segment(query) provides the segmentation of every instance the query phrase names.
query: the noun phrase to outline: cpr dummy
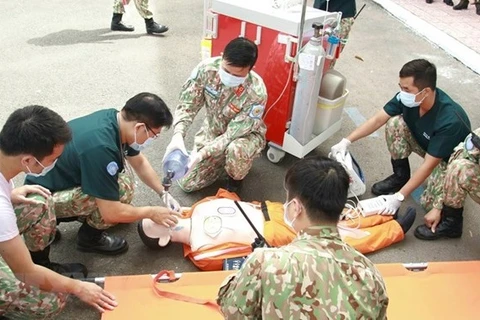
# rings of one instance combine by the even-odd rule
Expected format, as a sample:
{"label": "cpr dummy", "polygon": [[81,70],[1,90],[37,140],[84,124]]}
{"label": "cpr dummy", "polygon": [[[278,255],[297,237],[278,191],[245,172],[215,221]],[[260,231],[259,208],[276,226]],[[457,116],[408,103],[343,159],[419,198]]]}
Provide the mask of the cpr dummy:
{"label": "cpr dummy", "polygon": [[[179,242],[184,244],[184,255],[189,258],[198,267],[202,270],[221,270],[224,259],[245,256],[252,252],[251,245],[257,236],[253,229],[236,206],[233,199],[211,197],[210,199],[199,203],[185,211],[185,218],[180,218],[178,223],[173,229],[157,224],[149,219],[143,219],[138,226],[138,232],[144,244],[153,249],[159,249],[166,246],[171,242]],[[288,244],[296,237],[296,233],[284,223],[282,203],[265,202],[263,212],[260,204],[244,202],[238,202],[252,223],[258,231],[266,240],[269,245],[276,247]],[[341,221],[337,227],[342,238],[357,239],[368,237],[370,233],[354,227],[350,227]]]}
{"label": "cpr dummy", "polygon": [[[245,250],[250,251],[250,247],[256,236],[255,232],[231,199],[214,199],[214,200],[203,202],[194,207],[191,216],[187,218],[180,218],[178,224],[172,228],[168,228],[162,225],[157,224],[149,219],[143,219],[139,227],[139,232],[144,244],[151,248],[165,247],[170,241],[175,242],[179,242],[189,246],[192,252],[202,252],[203,254],[195,256],[195,260],[223,255],[235,251],[241,251]],[[244,202],[238,202],[252,223],[260,234],[264,235],[264,218],[260,209],[255,204]],[[231,245],[226,247],[221,246],[229,242]],[[217,248],[213,252],[211,248]]]}

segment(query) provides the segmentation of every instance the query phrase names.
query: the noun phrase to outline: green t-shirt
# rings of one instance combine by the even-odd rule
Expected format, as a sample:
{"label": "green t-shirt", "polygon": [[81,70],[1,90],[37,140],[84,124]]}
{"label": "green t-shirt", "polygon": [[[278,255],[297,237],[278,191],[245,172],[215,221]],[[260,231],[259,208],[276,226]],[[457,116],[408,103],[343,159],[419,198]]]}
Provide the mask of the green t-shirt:
{"label": "green t-shirt", "polygon": [[83,117],[72,120],[68,123],[72,131],[73,139],[65,147],[54,168],[43,177],[38,178],[27,176],[25,184],[39,184],[54,192],[65,190],[80,186],[84,193],[96,198],[114,201],[119,201],[118,173],[124,170],[122,150],[125,156],[134,156],[140,153],[127,146],[120,146],[120,135],[116,109],[107,109],[98,111]]}
{"label": "green t-shirt", "polygon": [[[467,115],[461,106],[455,102],[442,90],[437,88],[434,105],[427,113],[420,117],[419,112],[419,107],[409,108],[403,105],[397,95],[388,102],[384,107],[385,112],[391,116],[402,115],[413,136],[423,150],[430,155],[437,158],[441,158],[447,162],[454,149],[459,143],[463,141],[470,131],[470,122]],[[459,117],[468,125],[468,129],[459,118]]]}
{"label": "green t-shirt", "polygon": [[[330,0],[329,3],[328,12],[342,12],[342,18],[350,18],[355,16],[356,12],[356,4],[355,0]],[[313,7],[321,10],[326,11],[327,0],[315,0],[313,6]]]}

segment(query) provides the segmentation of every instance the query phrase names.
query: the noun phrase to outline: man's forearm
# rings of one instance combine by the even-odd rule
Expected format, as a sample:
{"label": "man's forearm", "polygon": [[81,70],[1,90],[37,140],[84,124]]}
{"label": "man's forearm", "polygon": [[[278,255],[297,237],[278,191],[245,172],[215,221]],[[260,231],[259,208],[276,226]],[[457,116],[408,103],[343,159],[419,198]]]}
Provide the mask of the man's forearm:
{"label": "man's forearm", "polygon": [[193,122],[196,115],[203,105],[203,100],[201,104],[195,104],[195,102],[189,101],[181,101],[175,112],[175,114],[173,126],[173,130],[174,134],[181,133],[184,138],[187,131],[190,126]]}
{"label": "man's forearm", "polygon": [[381,121],[380,121],[374,117],[368,120],[363,124],[352,132],[347,138],[352,143],[365,137],[371,134],[377,130],[383,125],[386,123]]}
{"label": "man's forearm", "polygon": [[108,214],[102,214],[102,217],[106,223],[130,223],[138,221],[142,219],[151,218],[155,212],[154,207],[150,206],[139,207],[135,207],[129,204],[120,203],[118,210],[112,210],[112,217],[108,216]]}
{"label": "man's forearm", "polygon": [[173,130],[174,134],[181,134],[183,138],[184,137],[185,137],[187,130],[192,121],[189,121],[184,120],[180,121],[174,125]]}
{"label": "man's forearm", "polygon": [[164,189],[161,183],[161,181],[158,175],[148,161],[144,161],[141,165],[140,168],[135,168],[135,170],[138,176],[142,182],[153,190],[159,195],[163,194]]}
{"label": "man's forearm", "polygon": [[72,294],[76,294],[77,282],[79,281],[61,275],[42,266],[38,265],[34,265],[31,273],[21,274],[15,275],[18,280],[30,285],[40,288],[42,290],[50,292],[60,292]]}

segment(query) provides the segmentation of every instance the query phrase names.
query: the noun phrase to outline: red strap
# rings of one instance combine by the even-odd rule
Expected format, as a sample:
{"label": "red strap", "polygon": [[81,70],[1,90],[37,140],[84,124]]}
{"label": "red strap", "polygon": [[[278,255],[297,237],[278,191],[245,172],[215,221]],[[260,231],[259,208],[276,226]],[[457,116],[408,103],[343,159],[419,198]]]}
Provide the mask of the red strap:
{"label": "red strap", "polygon": [[167,275],[170,282],[176,281],[175,274],[172,270],[163,270],[158,273],[155,277],[153,281],[153,290],[158,296],[170,299],[191,303],[199,304],[204,305],[220,313],[222,312],[216,302],[209,300],[201,299],[181,294],[160,290],[156,285],[158,281],[162,276]]}

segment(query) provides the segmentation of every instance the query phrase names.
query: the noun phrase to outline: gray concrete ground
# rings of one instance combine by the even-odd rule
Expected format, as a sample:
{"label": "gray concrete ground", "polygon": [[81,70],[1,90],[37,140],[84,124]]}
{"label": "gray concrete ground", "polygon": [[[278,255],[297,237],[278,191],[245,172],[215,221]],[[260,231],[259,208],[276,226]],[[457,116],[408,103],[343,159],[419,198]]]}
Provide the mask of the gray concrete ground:
{"label": "gray concrete ground", "polygon": [[[14,109],[30,104],[40,104],[52,108],[69,120],[102,108],[113,107],[120,108],[127,99],[139,92],[150,91],[159,94],[171,108],[175,107],[179,90],[193,68],[200,60],[200,48],[203,1],[150,1],[156,20],[170,26],[171,30],[164,36],[155,37],[146,35],[143,21],[131,4],[123,20],[136,26],[135,33],[110,33],[111,2],[56,0],[37,2],[23,0],[13,1],[1,0],[0,70],[1,124]],[[398,71],[404,63],[414,58],[425,57],[438,65],[438,85],[445,90],[467,110],[474,128],[480,125],[480,114],[478,110],[478,85],[480,77],[434,45],[416,35],[370,0],[358,1],[358,8],[365,2],[367,6],[354,25],[350,40],[336,68],[347,77],[350,93],[346,107],[356,107],[365,118],[371,117],[398,89]],[[154,273],[162,269],[172,269],[178,271],[196,271],[191,263],[183,258],[181,245],[172,245],[160,252],[148,251],[139,240],[135,224],[117,226],[111,233],[126,236],[131,249],[120,257],[111,257],[77,252],[74,247],[78,223],[60,224],[63,239],[52,247],[52,259],[59,262],[76,261],[86,264],[93,276],[103,276]],[[476,212],[479,208],[469,200],[466,206],[464,236],[460,239],[428,243],[416,240],[410,231],[403,242],[369,256],[377,263],[447,261],[480,259],[480,221]],[[246,200],[264,200],[283,201],[285,196],[282,184],[285,171],[296,159],[289,155],[279,164],[271,164],[264,155],[255,164],[250,175],[246,178],[241,196]],[[389,158],[382,129],[377,136],[366,138],[354,144],[351,149],[367,176],[368,186],[391,173]],[[59,319],[98,319],[100,315],[73,298]],[[160,171],[163,152],[171,136],[171,131],[165,133],[146,152],[154,167]],[[172,188],[173,193],[185,206],[213,193],[224,184],[219,182],[203,191],[186,195],[177,187]],[[355,128],[355,123],[345,114],[342,130],[313,152],[326,155],[330,147]],[[152,191],[140,186],[133,201],[137,205],[153,205],[161,203]],[[416,225],[422,223],[423,212],[410,197],[404,206],[413,205],[419,209]],[[197,119],[186,143],[191,145],[191,138],[199,123]],[[412,155],[413,169],[419,166],[421,159]],[[17,178],[16,183],[21,184],[22,178]],[[371,197],[369,191],[363,198]]]}

